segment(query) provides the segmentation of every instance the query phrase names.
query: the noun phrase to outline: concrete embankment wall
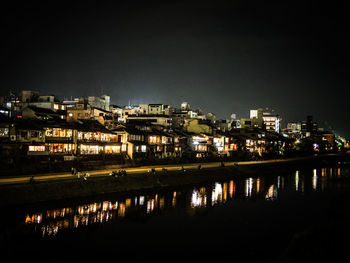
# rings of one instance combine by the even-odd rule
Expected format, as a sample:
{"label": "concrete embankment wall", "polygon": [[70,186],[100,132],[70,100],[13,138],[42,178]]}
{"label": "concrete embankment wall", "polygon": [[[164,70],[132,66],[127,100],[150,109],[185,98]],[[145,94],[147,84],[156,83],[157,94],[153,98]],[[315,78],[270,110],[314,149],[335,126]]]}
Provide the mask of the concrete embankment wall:
{"label": "concrete embankment wall", "polygon": [[[308,166],[327,165],[324,159],[306,159],[286,162],[269,163],[250,165],[244,165],[196,170],[162,172],[158,172],[154,175],[144,174],[129,174],[126,176],[118,178],[109,177],[92,177],[86,180],[76,178],[63,180],[39,182],[32,184],[24,184],[2,185],[0,188],[0,206],[7,206],[31,204],[40,202],[67,199],[71,199],[105,194],[126,192],[149,189],[154,189],[168,187],[174,187],[184,185],[189,185],[235,178],[240,177],[253,177],[259,175],[280,173]],[[334,159],[327,164],[334,164]]]}

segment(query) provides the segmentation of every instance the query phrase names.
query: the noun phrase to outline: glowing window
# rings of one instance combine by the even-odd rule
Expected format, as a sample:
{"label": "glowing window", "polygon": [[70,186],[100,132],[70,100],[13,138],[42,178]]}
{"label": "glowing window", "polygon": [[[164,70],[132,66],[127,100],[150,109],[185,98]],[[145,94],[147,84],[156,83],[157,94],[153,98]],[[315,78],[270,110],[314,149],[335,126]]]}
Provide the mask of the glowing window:
{"label": "glowing window", "polygon": [[39,145],[30,145],[29,147],[29,151],[32,151],[30,152],[35,151],[45,151],[45,146]]}

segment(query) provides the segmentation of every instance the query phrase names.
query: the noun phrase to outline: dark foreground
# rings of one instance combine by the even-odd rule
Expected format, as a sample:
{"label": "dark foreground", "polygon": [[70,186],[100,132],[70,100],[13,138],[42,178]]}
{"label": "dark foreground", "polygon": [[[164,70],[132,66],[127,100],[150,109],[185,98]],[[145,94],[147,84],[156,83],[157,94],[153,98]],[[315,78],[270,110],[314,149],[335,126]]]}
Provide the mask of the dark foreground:
{"label": "dark foreground", "polygon": [[128,260],[139,259],[160,259],[165,262],[174,259],[189,260],[193,258],[202,260],[211,257],[217,259],[225,257],[226,261],[267,262],[314,262],[328,260],[332,262],[349,262],[348,238],[350,233],[349,223],[350,215],[349,207],[350,195],[350,169],[345,163],[329,167],[304,167],[266,171],[260,173],[258,169],[252,174],[239,177],[203,182],[196,184],[99,196],[3,208],[2,212],[0,241],[3,255],[22,256],[44,260],[57,258],[82,259],[103,259],[107,257],[114,261],[126,256]]}

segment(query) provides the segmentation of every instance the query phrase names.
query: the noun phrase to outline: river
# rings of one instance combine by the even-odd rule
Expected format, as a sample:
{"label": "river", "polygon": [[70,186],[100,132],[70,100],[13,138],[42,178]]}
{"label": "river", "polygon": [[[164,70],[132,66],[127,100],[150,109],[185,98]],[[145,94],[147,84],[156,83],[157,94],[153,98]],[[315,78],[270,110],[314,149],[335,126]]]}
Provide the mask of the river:
{"label": "river", "polygon": [[242,258],[249,262],[298,261],[302,258],[312,260],[326,256],[343,260],[343,256],[341,237],[350,233],[348,229],[349,214],[347,206],[349,199],[349,168],[344,166],[335,166],[311,169],[302,169],[284,173],[233,179],[179,188],[171,188],[127,194],[120,194],[97,196],[93,198],[44,203],[22,207],[3,208],[1,212],[1,245],[2,251],[12,255],[20,251],[31,256],[34,252],[52,257],[72,253],[84,255],[125,256],[132,257],[136,255],[188,255]]}

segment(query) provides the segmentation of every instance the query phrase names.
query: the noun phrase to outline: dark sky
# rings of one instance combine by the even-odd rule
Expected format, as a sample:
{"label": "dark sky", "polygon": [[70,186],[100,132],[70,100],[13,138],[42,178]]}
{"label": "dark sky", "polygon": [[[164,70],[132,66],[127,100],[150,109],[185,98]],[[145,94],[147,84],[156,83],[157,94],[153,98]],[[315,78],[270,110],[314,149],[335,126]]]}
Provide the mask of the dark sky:
{"label": "dark sky", "polygon": [[267,1],[235,0],[195,1],[61,1],[52,0],[47,3],[37,1],[17,2],[1,9],[2,24],[1,75],[1,89],[2,95],[10,90],[19,91],[25,89],[36,90],[43,94],[56,94],[60,98],[109,94],[113,103],[119,105],[146,103],[161,103],[179,106],[182,101],[187,101],[195,108],[201,108],[205,113],[212,112],[219,118],[227,118],[234,112],[240,117],[249,117],[249,110],[261,107],[273,109],[283,117],[283,127],[290,121],[302,121],[310,114],[326,129],[334,129],[340,135],[350,138],[349,75],[350,70],[349,61],[350,55],[348,10],[342,1]]}

